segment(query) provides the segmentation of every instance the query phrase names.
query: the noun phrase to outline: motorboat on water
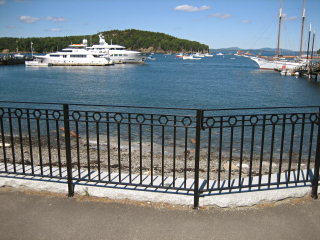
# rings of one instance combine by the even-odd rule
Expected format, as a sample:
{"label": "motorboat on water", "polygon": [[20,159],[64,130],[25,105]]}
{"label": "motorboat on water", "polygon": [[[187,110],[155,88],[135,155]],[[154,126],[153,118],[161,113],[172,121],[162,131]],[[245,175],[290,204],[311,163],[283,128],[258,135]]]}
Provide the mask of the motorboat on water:
{"label": "motorboat on water", "polygon": [[99,34],[99,44],[95,45],[93,45],[90,47],[86,47],[86,50],[95,54],[109,54],[110,58],[113,62],[114,63],[144,63],[148,56],[146,54],[136,51],[127,50],[124,46],[111,44],[108,44],[105,40],[104,36],[101,34]]}
{"label": "motorboat on water", "polygon": [[192,55],[197,58],[201,58],[205,57],[205,55],[199,52],[195,53]]}
{"label": "motorboat on water", "polygon": [[26,61],[25,64],[27,66],[84,66],[103,66],[112,65],[113,63],[108,54],[104,52],[100,53],[87,50],[87,40],[84,39],[82,44],[72,44],[68,47],[56,52],[47,54],[43,56],[35,56],[35,61]]}
{"label": "motorboat on water", "polygon": [[182,53],[180,53],[175,56],[178,58],[183,58],[184,54]]}
{"label": "motorboat on water", "polygon": [[198,58],[193,56],[195,55],[191,54],[187,56],[183,56],[182,59],[185,60],[199,60],[203,58]]}
{"label": "motorboat on water", "polygon": [[32,67],[46,67],[51,66],[51,64],[42,62],[45,60],[43,58],[39,58],[35,57],[36,58],[32,61],[25,61],[25,66]]}

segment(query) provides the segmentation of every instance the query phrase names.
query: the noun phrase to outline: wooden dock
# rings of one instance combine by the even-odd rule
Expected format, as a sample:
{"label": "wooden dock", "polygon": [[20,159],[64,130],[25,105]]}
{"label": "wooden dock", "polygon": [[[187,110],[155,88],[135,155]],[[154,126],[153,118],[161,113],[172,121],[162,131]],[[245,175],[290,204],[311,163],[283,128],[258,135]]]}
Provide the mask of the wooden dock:
{"label": "wooden dock", "polygon": [[299,75],[300,76],[307,78],[311,80],[315,80],[316,81],[318,80],[318,76],[320,73],[320,62],[315,62],[313,63],[309,63],[306,67],[300,68],[298,69]]}

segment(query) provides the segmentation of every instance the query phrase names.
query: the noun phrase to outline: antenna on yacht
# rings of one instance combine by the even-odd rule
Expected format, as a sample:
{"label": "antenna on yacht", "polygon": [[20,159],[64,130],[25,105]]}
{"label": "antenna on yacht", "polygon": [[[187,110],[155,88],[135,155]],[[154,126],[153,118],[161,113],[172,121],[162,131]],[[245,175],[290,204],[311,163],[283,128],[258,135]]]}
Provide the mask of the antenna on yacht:
{"label": "antenna on yacht", "polygon": [[303,40],[304,29],[305,15],[305,0],[303,0],[302,13],[302,22],[301,33],[300,48],[300,57],[302,56],[302,52]]}

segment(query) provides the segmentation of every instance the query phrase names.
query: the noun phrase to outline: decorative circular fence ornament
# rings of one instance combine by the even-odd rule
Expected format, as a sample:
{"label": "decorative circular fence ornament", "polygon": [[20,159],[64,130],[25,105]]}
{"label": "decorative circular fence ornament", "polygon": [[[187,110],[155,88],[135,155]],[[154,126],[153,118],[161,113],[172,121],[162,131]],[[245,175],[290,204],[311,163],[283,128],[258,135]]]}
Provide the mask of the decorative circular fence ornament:
{"label": "decorative circular fence ornament", "polygon": [[145,116],[141,114],[138,114],[136,117],[136,122],[141,124],[142,123],[146,122],[145,121]]}
{"label": "decorative circular fence ornament", "polygon": [[228,122],[230,126],[235,126],[237,122],[237,118],[235,116],[231,116],[228,118]]}
{"label": "decorative circular fence ornament", "polygon": [[113,117],[115,121],[115,122],[120,123],[122,122],[123,118],[123,117],[121,113],[117,113],[113,115],[115,116]]}
{"label": "decorative circular fence ornament", "polygon": [[81,117],[81,113],[77,111],[74,111],[72,114],[72,116],[73,120],[78,121],[79,121]]}
{"label": "decorative circular fence ornament", "polygon": [[272,124],[277,124],[279,120],[279,116],[274,114],[273,114],[270,119],[270,120]]}
{"label": "decorative circular fence ornament", "polygon": [[16,109],[14,113],[17,118],[21,118],[23,114],[22,110],[20,109]]}
{"label": "decorative circular fence ornament", "polygon": [[250,116],[250,122],[252,125],[256,125],[258,123],[259,119],[257,116],[253,115],[254,116]]}
{"label": "decorative circular fence ornament", "polygon": [[94,121],[99,122],[101,119],[101,114],[98,112],[94,112],[92,116],[94,120]]}
{"label": "decorative circular fence ornament", "polygon": [[182,124],[186,127],[190,126],[192,123],[192,119],[189,117],[184,117],[182,120]]}
{"label": "decorative circular fence ornament", "polygon": [[291,115],[290,119],[293,124],[297,123],[298,119],[299,121],[299,116],[296,114],[292,114],[294,115]]}
{"label": "decorative circular fence ornament", "polygon": [[55,120],[60,120],[61,115],[60,111],[56,110],[54,110],[52,114],[52,115]]}
{"label": "decorative circular fence ornament", "polygon": [[214,127],[215,123],[215,119],[212,117],[208,117],[205,122],[206,126],[209,127]]}
{"label": "decorative circular fence ornament", "polygon": [[158,120],[160,124],[165,125],[168,123],[168,119],[167,116],[163,115],[161,115]]}
{"label": "decorative circular fence ornament", "polygon": [[36,119],[40,119],[41,115],[41,111],[39,110],[35,110],[33,111],[33,115]]}
{"label": "decorative circular fence ornament", "polygon": [[309,119],[311,123],[316,123],[318,119],[318,116],[314,113],[312,114],[310,114]]}

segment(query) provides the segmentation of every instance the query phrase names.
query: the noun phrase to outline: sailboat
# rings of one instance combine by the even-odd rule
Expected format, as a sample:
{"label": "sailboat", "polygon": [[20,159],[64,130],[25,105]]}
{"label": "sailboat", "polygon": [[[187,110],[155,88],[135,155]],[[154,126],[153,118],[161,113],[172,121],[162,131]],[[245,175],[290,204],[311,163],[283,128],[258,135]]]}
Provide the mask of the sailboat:
{"label": "sailboat", "polygon": [[[280,57],[280,38],[281,34],[282,14],[282,0],[280,0],[279,19],[278,39],[277,42],[277,52],[275,57],[255,56],[251,56],[250,58],[258,64],[260,69],[272,70],[276,70],[293,71],[301,67],[306,66],[307,62],[301,58],[294,60],[289,60]],[[305,4],[305,0],[303,1],[302,22],[301,38],[300,47],[300,58],[302,54],[303,30],[304,31],[305,10],[304,6]]]}

